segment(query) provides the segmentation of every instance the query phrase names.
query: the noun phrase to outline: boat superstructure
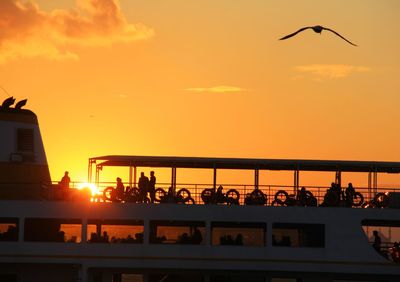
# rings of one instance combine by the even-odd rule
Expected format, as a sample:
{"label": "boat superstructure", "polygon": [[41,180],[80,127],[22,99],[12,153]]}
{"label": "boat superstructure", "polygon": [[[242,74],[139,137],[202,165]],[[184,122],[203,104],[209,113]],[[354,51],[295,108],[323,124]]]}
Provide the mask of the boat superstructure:
{"label": "boat superstructure", "polygon": [[[295,281],[400,281],[400,264],[373,248],[365,231],[369,227],[399,228],[400,222],[396,190],[392,191],[386,208],[357,208],[343,205],[333,206],[320,206],[328,198],[316,197],[318,202],[306,206],[292,205],[271,206],[273,196],[283,188],[259,184],[259,172],[265,170],[282,170],[293,171],[294,178],[290,193],[298,194],[300,171],[328,171],[335,174],[335,182],[340,185],[341,172],[365,172],[371,180],[365,194],[365,201],[372,199],[377,192],[377,174],[382,173],[400,173],[400,162],[384,162],[215,158],[140,156],[102,156],[89,159],[89,181],[102,187],[98,174],[108,166],[126,167],[129,172],[129,186],[134,192],[139,184],[137,168],[167,168],[171,170],[170,190],[172,199],[176,199],[182,188],[176,177],[178,169],[212,169],[214,174],[207,188],[215,191],[219,185],[217,174],[219,170],[254,170],[254,184],[249,191],[239,190],[241,201],[203,204],[206,193],[199,193],[203,188],[185,186],[192,193],[193,203],[164,201],[169,194],[162,194],[161,203],[149,203],[132,192],[128,198],[116,197],[113,191],[110,197],[91,197],[68,188],[66,193],[59,185],[51,183],[36,116],[31,112],[8,108],[0,109],[0,131],[7,141],[2,145],[0,187],[0,281],[8,282],[47,281],[208,281],[270,281],[274,282]],[[19,147],[19,129],[30,129],[34,146],[30,146],[29,157],[24,158],[26,152]],[[262,191],[269,201],[255,204],[244,200],[253,191]],[[22,183],[20,178],[31,170],[35,170],[31,178]],[[23,189],[33,190],[22,194]]]}

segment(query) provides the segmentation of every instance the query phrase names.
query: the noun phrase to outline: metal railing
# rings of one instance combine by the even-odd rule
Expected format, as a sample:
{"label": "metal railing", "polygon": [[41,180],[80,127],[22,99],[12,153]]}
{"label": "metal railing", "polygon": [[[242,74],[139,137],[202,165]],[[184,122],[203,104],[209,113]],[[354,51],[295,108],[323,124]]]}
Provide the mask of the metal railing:
{"label": "metal railing", "polygon": [[[288,185],[259,185],[258,189],[262,191],[267,198],[267,202],[266,205],[270,205],[275,198],[275,195],[278,191],[283,190],[287,192],[291,196],[295,197],[295,187]],[[189,190],[191,195],[195,202],[195,204],[205,204],[201,198],[201,194],[204,189],[208,189],[213,187],[213,184],[176,183],[176,191],[179,191],[180,189],[185,188]],[[216,186],[222,185],[224,194],[230,189],[234,189],[238,191],[240,195],[239,200],[239,205],[244,205],[246,196],[251,193],[255,189],[254,185],[248,184],[239,184],[221,183]],[[317,200],[318,205],[323,203],[326,192],[331,187],[325,186],[307,186],[306,189],[312,193]],[[364,202],[370,202],[376,194],[366,187],[356,187],[356,192],[360,192],[364,198]],[[115,187],[115,182],[100,182],[97,187],[98,191],[98,198],[102,198],[102,191],[107,187]],[[400,193],[400,188],[388,188],[380,187],[377,192],[396,192]],[[161,188],[167,192],[171,184],[169,183],[156,183],[156,189]],[[82,187],[82,183],[78,182],[70,182],[70,188],[75,188]],[[342,191],[346,188],[347,187],[343,187]]]}

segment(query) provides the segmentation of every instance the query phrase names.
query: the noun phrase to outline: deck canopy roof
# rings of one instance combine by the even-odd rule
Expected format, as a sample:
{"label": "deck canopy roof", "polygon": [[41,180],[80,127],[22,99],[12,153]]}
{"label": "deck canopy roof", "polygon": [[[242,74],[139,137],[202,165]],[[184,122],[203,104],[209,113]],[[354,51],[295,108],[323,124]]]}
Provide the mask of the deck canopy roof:
{"label": "deck canopy roof", "polygon": [[90,164],[95,164],[99,167],[112,166],[141,167],[187,168],[234,169],[253,170],[257,169],[262,170],[289,170],[312,171],[330,171],[353,172],[373,172],[396,173],[400,173],[400,162],[361,161],[327,160],[312,160],[290,159],[259,159],[237,158],[218,158],[196,157],[145,156],[110,155],[106,156],[94,157],[89,159]]}

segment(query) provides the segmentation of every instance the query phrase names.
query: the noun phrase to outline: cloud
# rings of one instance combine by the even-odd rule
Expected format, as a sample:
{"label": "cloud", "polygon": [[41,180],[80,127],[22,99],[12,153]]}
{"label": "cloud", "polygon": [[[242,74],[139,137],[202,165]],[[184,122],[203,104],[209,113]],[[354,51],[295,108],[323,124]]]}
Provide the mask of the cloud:
{"label": "cloud", "polygon": [[44,57],[57,60],[68,59],[79,59],[78,55],[70,49],[75,46],[105,46],[120,42],[130,42],[151,37],[155,33],[152,29],[140,23],[134,24],[129,24],[121,11],[118,0],[78,0],[76,7],[68,10],[55,10],[48,12],[41,10],[34,1],[10,0],[0,0],[0,64],[12,59],[31,57]]}
{"label": "cloud", "polygon": [[185,91],[196,92],[206,92],[219,93],[234,92],[238,92],[245,91],[245,89],[233,86],[228,86],[223,85],[219,86],[210,87],[202,88],[204,87],[189,88],[185,89]]}
{"label": "cloud", "polygon": [[297,66],[293,68],[300,73],[308,73],[313,75],[319,79],[334,79],[347,77],[354,73],[358,73],[367,72],[371,70],[370,68],[363,66],[356,66],[340,64],[314,64],[310,65]]}

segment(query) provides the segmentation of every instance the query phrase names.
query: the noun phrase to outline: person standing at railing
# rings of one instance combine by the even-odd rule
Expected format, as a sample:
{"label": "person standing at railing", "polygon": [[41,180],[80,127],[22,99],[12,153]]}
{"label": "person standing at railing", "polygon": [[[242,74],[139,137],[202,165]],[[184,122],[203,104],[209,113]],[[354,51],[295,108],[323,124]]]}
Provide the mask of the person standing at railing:
{"label": "person standing at railing", "polygon": [[143,172],[141,172],[141,175],[138,182],[139,192],[140,196],[140,200],[144,203],[147,196],[147,194],[149,183],[149,178],[143,174],[145,173]]}
{"label": "person standing at railing", "polygon": [[345,190],[345,195],[346,205],[350,207],[353,205],[353,199],[355,191],[354,187],[353,187],[352,183],[349,183],[347,188]]}
{"label": "person standing at railing", "polygon": [[60,188],[67,189],[69,188],[70,182],[69,172],[67,171],[65,171],[65,173],[60,182],[59,183]]}
{"label": "person standing at railing", "polygon": [[151,203],[154,203],[155,197],[155,190],[156,178],[154,174],[154,171],[151,171],[150,174],[150,179],[148,185],[148,189],[147,189],[150,195]]}

